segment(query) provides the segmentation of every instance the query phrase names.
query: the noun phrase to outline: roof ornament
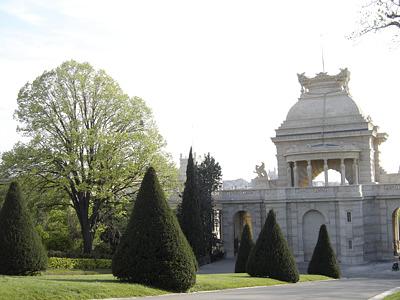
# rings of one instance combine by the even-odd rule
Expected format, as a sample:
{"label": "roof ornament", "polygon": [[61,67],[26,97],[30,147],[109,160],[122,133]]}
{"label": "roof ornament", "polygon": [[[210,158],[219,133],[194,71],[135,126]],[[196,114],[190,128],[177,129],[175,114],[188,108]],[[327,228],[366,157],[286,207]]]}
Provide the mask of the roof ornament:
{"label": "roof ornament", "polygon": [[314,77],[306,77],[305,72],[297,74],[299,82],[301,86],[301,95],[303,95],[312,92],[313,90],[322,93],[336,92],[343,91],[348,94],[349,92],[348,83],[350,79],[350,71],[346,68],[342,69],[341,68],[339,73],[335,75],[329,75],[325,72],[320,72]]}

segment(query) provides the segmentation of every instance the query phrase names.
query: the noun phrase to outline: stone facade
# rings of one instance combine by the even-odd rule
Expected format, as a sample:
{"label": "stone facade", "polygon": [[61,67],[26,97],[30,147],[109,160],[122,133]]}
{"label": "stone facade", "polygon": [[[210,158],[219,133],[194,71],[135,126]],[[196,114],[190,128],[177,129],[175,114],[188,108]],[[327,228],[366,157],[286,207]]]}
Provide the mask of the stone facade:
{"label": "stone facade", "polygon": [[[365,116],[351,97],[348,87],[350,72],[343,68],[340,73],[332,76],[321,72],[311,79],[302,74],[298,75],[301,86],[301,95],[297,102],[289,111],[286,119],[276,131],[276,136],[272,138],[277,150],[278,178],[268,183],[265,188],[221,191],[214,196],[222,211],[222,233],[226,255],[233,258],[240,239],[242,227],[247,221],[252,227],[254,238],[258,236],[269,210],[274,209],[279,223],[297,260],[301,262],[310,260],[317,238],[320,225],[325,223],[338,258],[342,263],[357,264],[372,260],[389,259],[400,251],[399,234],[400,180],[399,174],[386,174],[379,164],[379,145],[386,140],[387,134],[379,132],[369,116]],[[335,187],[329,178],[330,170],[334,170],[340,174],[340,182]],[[319,186],[313,181],[320,173],[324,174],[324,186]],[[240,220],[245,214],[247,219]]]}

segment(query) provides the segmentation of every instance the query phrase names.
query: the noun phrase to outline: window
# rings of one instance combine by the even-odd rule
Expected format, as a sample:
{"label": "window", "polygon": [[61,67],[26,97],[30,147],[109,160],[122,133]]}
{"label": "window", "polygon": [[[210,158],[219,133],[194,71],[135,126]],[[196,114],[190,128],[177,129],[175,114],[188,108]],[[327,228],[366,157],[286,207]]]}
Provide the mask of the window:
{"label": "window", "polygon": [[352,216],[351,212],[347,212],[347,221],[348,223],[352,222]]}
{"label": "window", "polygon": [[352,240],[348,240],[348,249],[351,249],[349,250],[353,249]]}

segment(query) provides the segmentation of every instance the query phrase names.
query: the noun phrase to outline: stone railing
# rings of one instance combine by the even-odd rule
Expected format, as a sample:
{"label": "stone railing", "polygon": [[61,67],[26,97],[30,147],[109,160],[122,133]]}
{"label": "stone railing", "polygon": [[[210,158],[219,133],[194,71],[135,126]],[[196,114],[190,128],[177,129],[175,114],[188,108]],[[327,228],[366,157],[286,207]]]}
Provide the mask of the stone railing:
{"label": "stone railing", "polygon": [[317,187],[291,188],[254,189],[233,190],[219,191],[214,193],[213,197],[217,202],[236,201],[268,201],[281,200],[310,199],[333,199],[335,198],[350,199],[365,197],[376,197],[374,196],[385,198],[400,197],[400,184],[375,184],[371,184],[357,185]]}
{"label": "stone railing", "polygon": [[213,198],[217,201],[221,201],[230,200],[234,201],[237,200],[261,200],[265,199],[265,193],[269,190],[263,189],[244,189],[242,190],[224,190],[218,191],[213,194]]}
{"label": "stone railing", "polygon": [[317,187],[295,188],[284,188],[262,189],[229,190],[216,192],[213,196],[216,201],[223,201],[221,202],[229,201],[268,200],[312,199],[319,198],[329,198],[344,197],[353,198],[362,196],[362,190],[360,185],[354,185],[350,186],[339,186]]}
{"label": "stone railing", "polygon": [[344,197],[349,198],[362,197],[362,190],[360,185],[350,185],[348,186],[332,186],[297,188],[289,188],[285,189],[286,193],[286,199],[305,199],[326,198],[336,198],[340,197],[340,198]]}
{"label": "stone railing", "polygon": [[397,197],[397,199],[400,195],[400,184],[382,184],[374,186],[375,194],[376,195],[378,195],[382,197]]}

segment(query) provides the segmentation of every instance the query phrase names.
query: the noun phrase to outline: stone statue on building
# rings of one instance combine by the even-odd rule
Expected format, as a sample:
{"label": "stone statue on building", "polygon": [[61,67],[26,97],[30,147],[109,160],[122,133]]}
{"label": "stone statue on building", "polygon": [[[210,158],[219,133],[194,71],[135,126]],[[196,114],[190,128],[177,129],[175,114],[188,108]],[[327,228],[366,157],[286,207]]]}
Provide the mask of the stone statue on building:
{"label": "stone statue on building", "polygon": [[254,173],[256,173],[258,178],[268,179],[268,175],[265,169],[265,165],[263,161],[260,166],[258,165],[255,166],[255,170]]}

